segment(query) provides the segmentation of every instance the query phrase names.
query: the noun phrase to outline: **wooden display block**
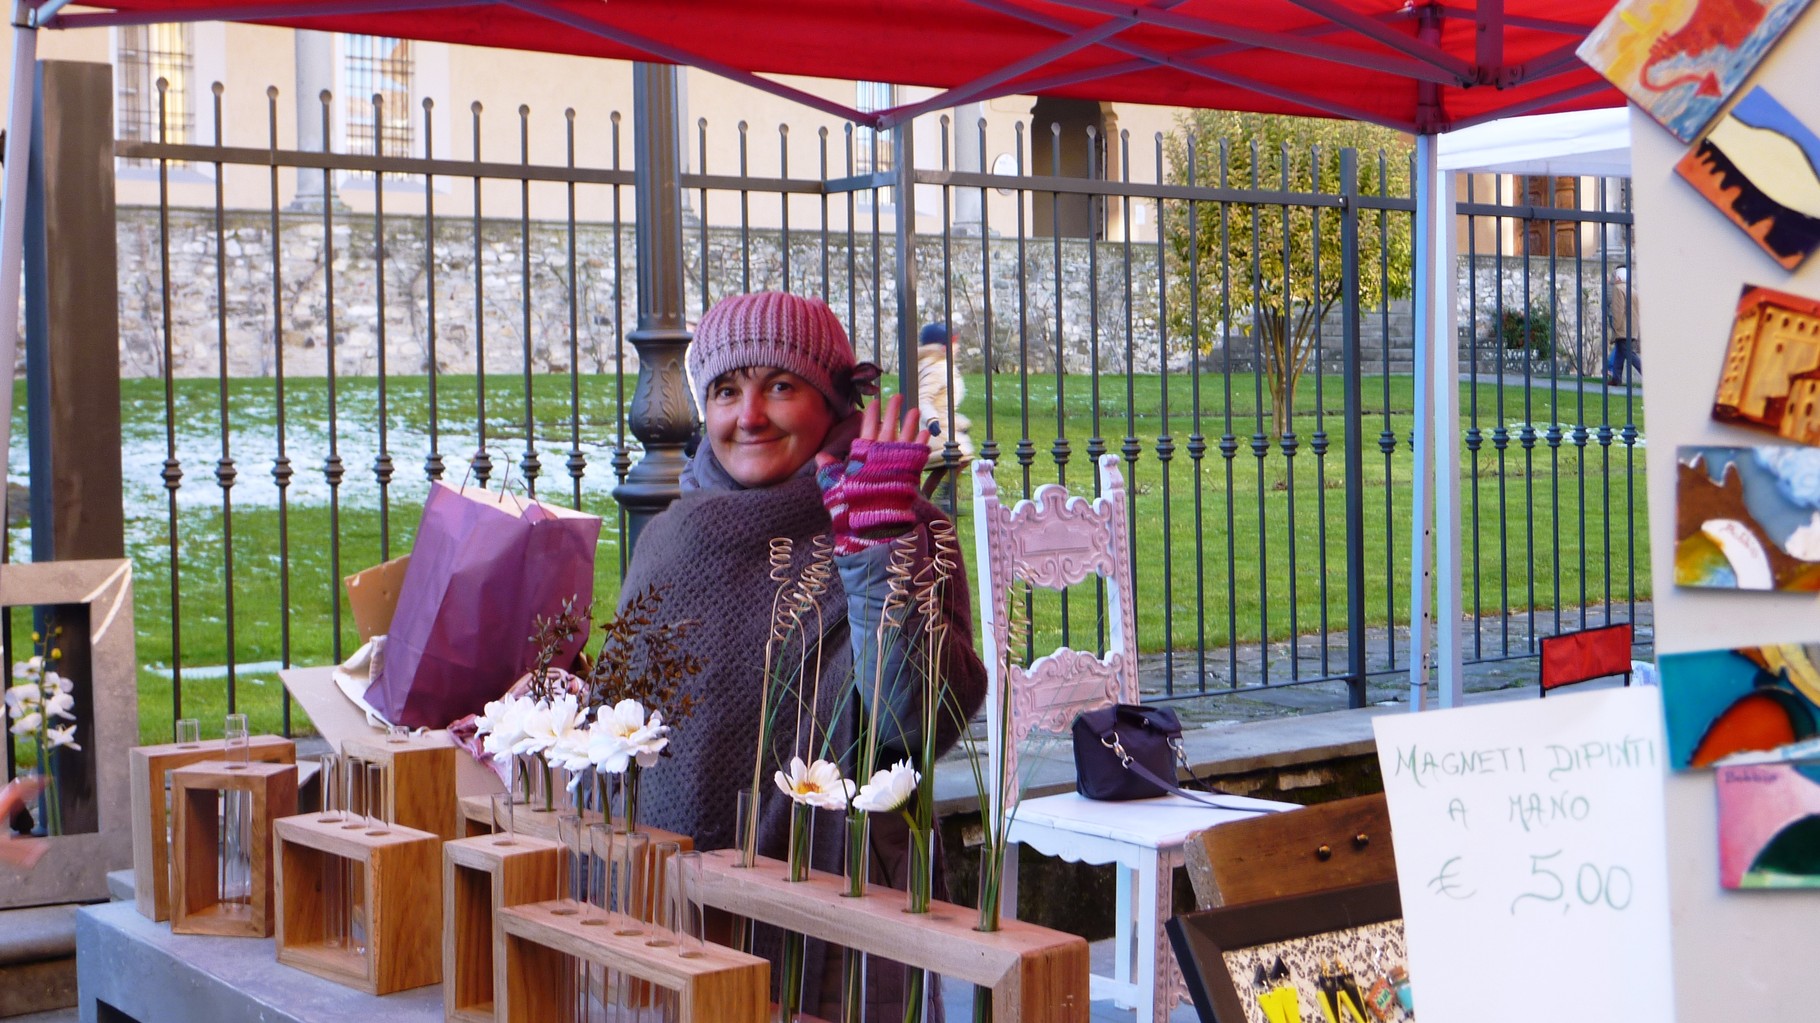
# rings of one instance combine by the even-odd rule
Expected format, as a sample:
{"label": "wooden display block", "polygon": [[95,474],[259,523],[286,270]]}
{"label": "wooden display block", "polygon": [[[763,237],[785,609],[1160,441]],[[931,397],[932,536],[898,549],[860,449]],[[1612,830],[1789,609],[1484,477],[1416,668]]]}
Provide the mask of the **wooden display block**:
{"label": "wooden display block", "polygon": [[[558,842],[558,818],[576,812],[571,808],[559,808],[553,811],[520,806],[515,817],[516,833]],[[648,876],[656,880],[656,897],[661,898],[666,870],[666,858],[658,854],[659,845],[674,841],[682,852],[694,850],[693,837],[650,827],[641,827],[639,831],[649,835],[652,860]],[[470,836],[491,834],[492,803],[490,797],[464,797],[460,802],[464,821],[463,830]],[[583,810],[583,822],[588,825],[600,823],[603,817],[597,812]],[[641,916],[648,920],[654,916],[653,907],[662,903],[646,898]]]}
{"label": "wooden display block", "polygon": [[354,757],[368,763],[388,765],[386,800],[391,812],[388,817],[397,824],[435,834],[446,840],[464,836],[458,817],[456,787],[456,749],[445,733],[423,736],[413,736],[394,742],[383,736],[363,736],[344,740],[342,747],[343,757]]}
{"label": "wooden display block", "polygon": [[[208,760],[171,771],[173,813],[171,923],[173,933],[268,938],[274,931],[272,826],[275,819],[296,813],[298,769],[292,764],[253,763],[239,764]],[[245,793],[249,798],[249,900],[245,903],[220,902],[220,849],[224,840],[218,808],[221,795],[226,792]]]}
{"label": "wooden display block", "polygon": [[579,959],[679,994],[679,1023],[763,1023],[768,1018],[769,963],[764,959],[712,944],[703,945],[700,957],[685,957],[678,944],[656,947],[647,944],[648,934],[614,935],[616,914],[605,914],[603,924],[589,926],[568,902],[554,901],[502,909],[508,1011],[502,1018],[511,1023],[544,1023],[565,1020],[571,959]]}
{"label": "wooden display block", "polygon": [[[341,819],[308,814],[276,821],[277,961],[377,996],[441,982],[443,910],[440,837],[396,824],[379,831],[347,826]],[[323,880],[337,857],[353,862],[360,877],[366,911],[367,948],[365,954],[324,943]]]}
{"label": "wooden display block", "polygon": [[565,854],[558,843],[523,835],[508,838],[488,835],[448,842],[443,847],[443,987],[445,1019],[467,1023],[503,1023],[508,1018],[504,994],[508,986],[504,955],[505,935],[499,911],[509,907],[561,898]]}
{"label": "wooden display block", "polygon": [[708,906],[990,989],[994,1019],[1042,1023],[1085,1023],[1089,1019],[1088,948],[1083,938],[1015,920],[1004,920],[1000,931],[985,933],[975,930],[977,911],[934,900],[927,914],[907,914],[905,893],[872,884],[863,898],[845,898],[846,879],[815,870],[805,882],[789,882],[787,863],[762,857],[750,868],[738,868],[735,849],[703,853],[703,903]]}
{"label": "wooden display block", "polygon": [[[138,911],[152,921],[165,921],[170,915],[170,853],[166,774],[175,768],[210,760],[222,760],[225,754],[225,741],[218,739],[189,744],[168,744],[134,747],[129,752],[129,767],[135,902]],[[295,745],[291,740],[273,736],[252,736],[249,743],[249,759],[256,762],[295,764]]]}

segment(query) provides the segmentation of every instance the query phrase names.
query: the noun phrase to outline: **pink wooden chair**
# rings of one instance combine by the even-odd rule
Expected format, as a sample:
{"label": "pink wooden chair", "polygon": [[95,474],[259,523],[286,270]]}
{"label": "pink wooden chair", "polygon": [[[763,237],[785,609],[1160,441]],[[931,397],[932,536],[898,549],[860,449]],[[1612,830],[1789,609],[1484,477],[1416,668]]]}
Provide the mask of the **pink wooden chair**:
{"label": "pink wooden chair", "polygon": [[[1015,917],[1017,843],[1070,861],[1114,865],[1117,879],[1114,973],[1090,978],[1092,997],[1136,1008],[1139,1023],[1166,1020],[1177,1001],[1188,997],[1161,924],[1172,912],[1173,869],[1182,864],[1189,834],[1251,813],[1212,809],[1172,795],[1124,803],[1095,802],[1070,792],[1019,799],[1019,748],[1034,733],[1048,733],[1064,744],[1077,713],[1113,702],[1138,702],[1139,692],[1125,489],[1116,454],[1099,458],[1100,497],[1088,500],[1051,483],[1012,508],[1001,504],[991,461],[973,462],[976,569],[988,678],[988,778],[1008,778],[1004,800],[1009,817],[1004,912]],[[1107,650],[1103,656],[1061,647],[1022,668],[1010,648],[1008,605],[1020,583],[1059,591],[1097,576],[1105,581]],[[1223,802],[1274,809],[1284,804],[1222,796]]]}

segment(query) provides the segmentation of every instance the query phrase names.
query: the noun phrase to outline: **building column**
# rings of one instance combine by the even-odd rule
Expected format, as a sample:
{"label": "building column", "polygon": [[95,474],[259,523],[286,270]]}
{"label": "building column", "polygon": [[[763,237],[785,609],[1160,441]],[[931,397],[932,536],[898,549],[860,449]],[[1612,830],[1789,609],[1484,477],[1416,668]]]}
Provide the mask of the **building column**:
{"label": "building column", "polygon": [[[297,29],[294,33],[295,61],[295,99],[298,151],[321,152],[329,140],[325,137],[322,94],[335,89],[335,39],[333,33]],[[296,190],[289,209],[320,212],[325,201],[335,201],[333,183],[326,184],[322,173],[300,170],[296,175]]]}
{"label": "building column", "polygon": [[[985,153],[980,139],[979,122],[984,115],[984,104],[974,101],[954,108],[952,124],[953,138],[954,170],[969,173],[985,173]],[[954,190],[955,215],[954,226],[956,234],[977,236],[983,228],[982,197],[977,189],[966,188]]]}

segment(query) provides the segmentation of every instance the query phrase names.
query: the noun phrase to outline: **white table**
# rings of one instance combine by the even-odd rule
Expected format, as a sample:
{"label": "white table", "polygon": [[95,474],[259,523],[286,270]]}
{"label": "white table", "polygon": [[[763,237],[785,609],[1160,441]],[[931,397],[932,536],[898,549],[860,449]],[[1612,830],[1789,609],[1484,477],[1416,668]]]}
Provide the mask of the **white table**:
{"label": "white table", "polygon": [[[1071,792],[1019,801],[1008,829],[1008,840],[1072,862],[1114,865],[1117,884],[1115,963],[1112,976],[1093,974],[1090,979],[1090,997],[1137,1009],[1137,1023],[1166,1019],[1178,1001],[1188,1001],[1188,993],[1162,925],[1172,915],[1173,873],[1184,861],[1183,847],[1189,835],[1214,825],[1257,816],[1242,809],[1218,809],[1175,795],[1125,802],[1094,801]],[[1294,804],[1238,796],[1208,795],[1210,799],[1236,807],[1268,811],[1294,809]],[[1015,849],[1006,856],[1006,913],[1015,917]]]}

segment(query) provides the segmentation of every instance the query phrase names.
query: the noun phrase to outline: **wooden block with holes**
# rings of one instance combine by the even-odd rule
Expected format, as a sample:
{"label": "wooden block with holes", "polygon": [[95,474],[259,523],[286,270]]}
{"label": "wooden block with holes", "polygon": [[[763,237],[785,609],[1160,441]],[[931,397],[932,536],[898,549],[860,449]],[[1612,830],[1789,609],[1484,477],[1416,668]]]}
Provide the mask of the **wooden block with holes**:
{"label": "wooden block with holes", "polygon": [[487,835],[447,842],[443,847],[443,987],[445,1019],[465,1023],[504,1023],[508,1018],[504,994],[508,987],[505,957],[495,952],[505,946],[501,909],[557,899],[562,895],[563,849],[558,843],[523,835],[509,837]]}
{"label": "wooden block with holes", "polygon": [[[437,835],[395,824],[374,830],[338,819],[309,813],[275,822],[276,848],[277,961],[376,996],[441,982],[443,917],[441,840]],[[355,888],[362,892],[367,947],[364,955],[344,946],[332,946],[325,941],[324,880],[338,857],[355,864]]]}
{"label": "wooden block with holes", "polygon": [[456,748],[444,733],[428,736],[410,736],[396,742],[385,736],[363,736],[345,740],[342,747],[343,755],[387,766],[386,798],[391,820],[400,825],[435,834],[446,840],[463,836],[458,815],[456,788]]}
{"label": "wooden block with holes", "polygon": [[[276,819],[296,813],[298,772],[294,765],[259,763],[233,764],[220,761],[205,761],[172,770],[172,873],[170,919],[173,933],[265,938],[273,934],[274,916],[272,825]],[[224,833],[219,808],[224,792],[239,795],[246,815],[246,886],[244,898],[222,898],[222,847],[233,839]]]}
{"label": "wooden block with holes", "polygon": [[[514,823],[517,833],[551,841],[558,840],[558,818],[577,812],[570,808],[561,808],[551,811],[521,805],[515,814]],[[642,825],[638,830],[650,836],[652,854],[651,873],[656,880],[658,898],[662,893],[663,879],[666,875],[664,859],[657,850],[666,842],[675,842],[680,852],[694,850],[693,837]],[[490,796],[465,797],[460,801],[463,817],[463,832],[470,837],[491,833],[493,807]],[[581,814],[585,826],[601,823],[603,817],[598,812],[583,810]],[[642,916],[648,919],[652,916],[651,907],[656,904],[648,900]]]}
{"label": "wooden block with holes", "polygon": [[[170,850],[166,774],[173,769],[210,760],[222,760],[225,754],[224,740],[216,739],[190,744],[165,744],[135,747],[129,751],[135,903],[139,913],[154,921],[168,920],[170,913]],[[249,759],[256,762],[295,764],[295,745],[291,740],[273,736],[253,736],[249,743]]]}
{"label": "wooden block with holes", "polygon": [[500,910],[503,923],[508,1023],[538,1023],[565,1018],[570,959],[584,960],[633,979],[678,993],[678,1023],[763,1023],[768,1019],[769,963],[764,959],[712,944],[702,946],[700,956],[685,956],[681,945],[651,946],[647,934],[615,935],[614,914],[586,917],[572,912],[572,904],[554,901]]}
{"label": "wooden block with holes", "polygon": [[734,849],[703,853],[703,902],[707,906],[990,989],[993,1019],[1043,1023],[1084,1023],[1089,1019],[1088,948],[1085,939],[1017,920],[1005,920],[997,932],[976,931],[977,911],[937,900],[926,914],[907,914],[905,893],[872,884],[863,898],[846,898],[846,879],[816,870],[805,882],[789,882],[785,862],[760,857],[753,867],[739,868]]}

